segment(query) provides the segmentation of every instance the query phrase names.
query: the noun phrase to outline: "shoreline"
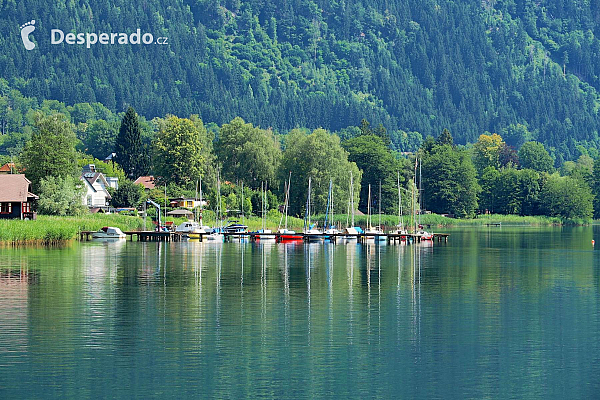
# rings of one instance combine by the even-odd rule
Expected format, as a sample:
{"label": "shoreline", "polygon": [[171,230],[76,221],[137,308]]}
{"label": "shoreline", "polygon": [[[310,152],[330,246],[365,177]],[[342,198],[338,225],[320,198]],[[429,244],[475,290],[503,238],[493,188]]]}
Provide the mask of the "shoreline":
{"label": "shoreline", "polygon": [[[39,216],[36,221],[7,220],[0,220],[0,247],[65,247],[77,241],[80,232],[85,230],[94,231],[104,226],[114,226],[124,230],[143,230],[143,218],[118,215],[100,215],[96,214],[76,217]],[[543,227],[560,226],[583,226],[592,225],[593,221],[566,221],[556,217],[536,216],[490,215],[482,215],[472,219],[455,219],[433,214],[421,215],[421,223],[426,229],[484,227],[491,225],[516,227],[535,226]],[[258,217],[248,217],[235,219],[249,226],[248,231],[255,231],[262,228],[262,219]],[[386,231],[398,225],[398,216],[381,215],[381,222]],[[266,228],[276,232],[280,218],[274,216],[266,220]],[[289,229],[301,231],[303,220],[290,217]],[[345,226],[347,219],[346,215],[335,215],[334,220],[335,225]],[[367,216],[355,216],[355,226],[367,226]],[[323,225],[324,215],[317,215],[312,219],[319,222],[319,226]],[[371,216],[371,221],[374,226],[379,223],[379,215]],[[412,225],[410,217],[406,216],[402,219],[404,224]],[[208,220],[204,222],[210,224],[215,222]]]}

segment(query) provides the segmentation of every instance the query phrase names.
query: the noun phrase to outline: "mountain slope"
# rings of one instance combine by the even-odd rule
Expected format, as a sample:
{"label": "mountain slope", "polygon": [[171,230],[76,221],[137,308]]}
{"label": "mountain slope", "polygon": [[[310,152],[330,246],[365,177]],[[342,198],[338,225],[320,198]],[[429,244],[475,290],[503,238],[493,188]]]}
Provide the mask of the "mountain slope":
{"label": "mountain slope", "polygon": [[[29,0],[19,1],[0,1],[0,75],[26,96],[64,101],[69,104],[98,101],[113,111],[122,111],[129,103],[148,118],[169,113],[184,116],[197,112],[206,122],[226,123],[237,115],[254,124],[283,131],[298,126],[336,130],[358,124],[363,116],[373,124],[381,123],[390,131],[396,149],[408,150],[403,131],[437,136],[443,128],[449,128],[458,143],[474,142],[484,131],[502,133],[510,144],[518,145],[527,138],[545,142],[559,162],[579,156],[577,146],[600,147],[598,106],[599,0],[584,2],[506,0],[502,1],[356,0],[173,0],[167,5],[155,0],[140,2],[120,0],[44,2]],[[151,32],[155,37],[168,37],[168,45],[94,45],[90,48],[74,45],[50,45],[50,32],[52,28],[76,32]],[[27,52],[21,42],[18,26],[35,18],[37,48]],[[528,130],[515,130],[516,123],[526,125]]]}

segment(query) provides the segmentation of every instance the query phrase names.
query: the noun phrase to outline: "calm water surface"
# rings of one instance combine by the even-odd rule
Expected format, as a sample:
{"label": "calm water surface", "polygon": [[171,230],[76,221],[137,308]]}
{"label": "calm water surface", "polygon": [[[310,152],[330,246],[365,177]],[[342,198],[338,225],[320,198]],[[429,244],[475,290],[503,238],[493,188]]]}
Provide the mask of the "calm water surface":
{"label": "calm water surface", "polygon": [[502,228],[452,230],[449,242],[430,245],[373,245],[210,243],[86,243],[65,249],[0,249],[0,398],[183,398],[188,397],[251,398],[598,398],[600,394],[600,249],[592,250],[592,237],[600,243],[600,228]]}

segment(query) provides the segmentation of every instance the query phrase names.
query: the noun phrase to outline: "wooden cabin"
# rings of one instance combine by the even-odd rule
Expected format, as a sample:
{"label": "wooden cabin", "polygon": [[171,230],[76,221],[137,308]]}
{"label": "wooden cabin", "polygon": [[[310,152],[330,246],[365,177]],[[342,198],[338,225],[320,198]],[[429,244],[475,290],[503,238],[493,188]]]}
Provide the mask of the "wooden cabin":
{"label": "wooden cabin", "polygon": [[31,193],[31,182],[22,174],[10,174],[6,175],[0,175],[0,219],[27,219],[31,220],[36,219],[36,214],[33,210],[33,203],[39,198],[35,194]]}

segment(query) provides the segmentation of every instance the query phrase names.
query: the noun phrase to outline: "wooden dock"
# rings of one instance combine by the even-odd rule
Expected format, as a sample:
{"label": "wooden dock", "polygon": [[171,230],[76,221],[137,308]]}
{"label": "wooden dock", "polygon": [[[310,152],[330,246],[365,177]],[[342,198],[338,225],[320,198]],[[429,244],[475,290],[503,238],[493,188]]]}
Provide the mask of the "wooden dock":
{"label": "wooden dock", "polygon": [[[332,234],[310,235],[310,239],[327,240],[336,243],[346,238],[354,238],[360,243],[365,243],[369,240],[373,240],[377,237],[385,237],[385,241],[390,244],[405,242],[410,243],[425,241],[420,235],[411,233],[403,234],[384,234],[362,233],[351,235],[340,233],[338,234]],[[124,232],[131,241],[135,239],[140,242],[177,242],[186,240],[189,238],[188,234],[180,232],[138,231],[129,231]],[[271,233],[242,232],[244,233],[223,233],[224,238],[229,241],[242,238],[254,241],[260,241],[261,237],[275,238],[277,242],[282,242],[281,238],[282,234]],[[92,239],[92,235],[96,231],[81,231],[79,237],[81,241],[87,241]],[[439,233],[433,233],[433,241],[448,241],[449,234]],[[202,242],[205,236],[210,235],[207,233],[193,234],[193,236]],[[308,241],[308,236],[298,232],[297,236],[303,237],[297,241]]]}

